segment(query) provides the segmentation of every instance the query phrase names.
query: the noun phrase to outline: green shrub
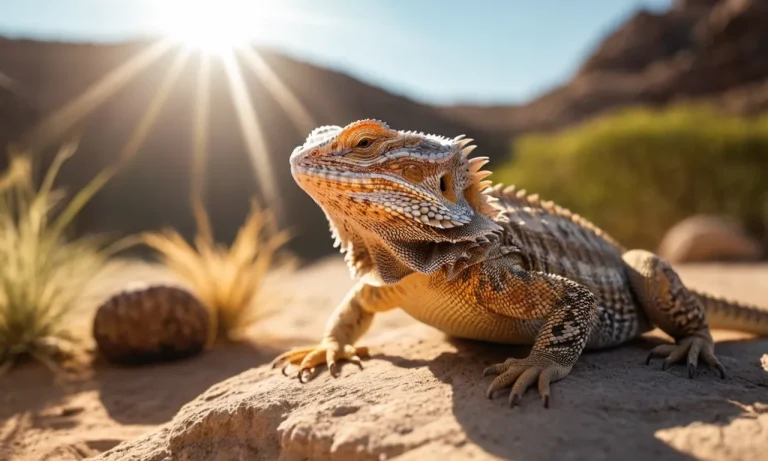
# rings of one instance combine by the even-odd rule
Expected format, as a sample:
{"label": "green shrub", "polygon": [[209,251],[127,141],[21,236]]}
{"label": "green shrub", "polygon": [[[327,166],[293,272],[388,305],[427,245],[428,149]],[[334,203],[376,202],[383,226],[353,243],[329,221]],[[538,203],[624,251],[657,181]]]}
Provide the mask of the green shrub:
{"label": "green shrub", "polygon": [[696,213],[715,213],[735,218],[759,237],[766,241],[768,225],[768,117],[740,118],[721,115],[705,107],[685,105],[662,110],[629,109],[596,119],[561,133],[524,135],[515,142],[514,160],[496,169],[495,180],[537,192],[545,199],[553,200],[588,218],[627,246],[654,250],[665,232],[678,221]]}

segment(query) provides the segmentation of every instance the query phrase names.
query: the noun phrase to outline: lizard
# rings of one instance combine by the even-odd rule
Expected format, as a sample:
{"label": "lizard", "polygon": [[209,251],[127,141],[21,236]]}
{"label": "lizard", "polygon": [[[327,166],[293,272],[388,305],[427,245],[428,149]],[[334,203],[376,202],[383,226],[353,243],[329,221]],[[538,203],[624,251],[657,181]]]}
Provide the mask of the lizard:
{"label": "lizard", "polygon": [[490,182],[487,157],[471,157],[473,139],[460,135],[454,138],[392,129],[380,120],[364,119],[345,126],[318,126],[290,155],[292,178],[325,213],[333,236],[356,283],[329,318],[324,335],[317,345],[291,349],[275,357],[272,368],[299,366],[295,376],[304,384],[314,378],[322,365],[327,365],[331,375],[337,377],[341,361],[350,361],[362,368],[361,359],[369,355],[368,347],[356,345],[376,314],[400,307],[412,317],[451,336],[473,340],[532,346],[527,358],[512,358],[485,368],[482,377],[493,376],[486,393],[488,398],[509,387],[509,405],[517,406],[526,390],[536,384],[545,408],[550,406],[550,384],[566,377],[584,351],[617,346],[658,327],[676,341],[654,347],[645,361],[663,357],[662,369],[680,363],[687,364],[689,377],[694,378],[701,360],[725,380],[727,371],[715,355],[710,327],[724,327],[768,336],[768,311],[687,288],[670,264],[654,253],[640,249],[626,249],[609,234],[576,213],[520,188]]}

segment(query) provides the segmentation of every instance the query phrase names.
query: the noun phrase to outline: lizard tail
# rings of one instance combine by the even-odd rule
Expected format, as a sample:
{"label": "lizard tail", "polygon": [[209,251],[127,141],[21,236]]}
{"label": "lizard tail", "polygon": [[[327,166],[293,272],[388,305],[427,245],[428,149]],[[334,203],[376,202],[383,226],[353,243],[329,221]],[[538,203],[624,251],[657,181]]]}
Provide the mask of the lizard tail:
{"label": "lizard tail", "polygon": [[760,336],[768,337],[768,309],[761,308],[754,306],[745,304],[699,292],[693,291],[693,293],[704,306],[710,328],[732,330],[754,334]]}

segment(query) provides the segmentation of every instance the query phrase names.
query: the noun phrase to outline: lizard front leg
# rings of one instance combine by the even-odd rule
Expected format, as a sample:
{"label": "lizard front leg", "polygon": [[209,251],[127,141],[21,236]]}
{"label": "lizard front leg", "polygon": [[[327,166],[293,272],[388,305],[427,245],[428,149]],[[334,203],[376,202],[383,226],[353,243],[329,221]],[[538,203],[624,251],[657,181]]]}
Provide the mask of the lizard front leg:
{"label": "lizard front leg", "polygon": [[484,369],[483,376],[498,375],[491,383],[487,391],[487,398],[493,398],[495,391],[512,385],[509,400],[511,406],[518,404],[527,388],[538,381],[538,390],[545,407],[549,407],[550,393],[550,384],[567,376],[585,348],[590,335],[598,320],[597,299],[586,287],[563,277],[545,273],[506,269],[511,276],[505,276],[503,294],[488,306],[501,314],[512,317],[544,319],[544,323],[536,336],[531,352],[525,359],[512,358]]}
{"label": "lizard front leg", "polygon": [[297,377],[302,382],[307,382],[313,377],[318,366],[326,363],[332,376],[338,376],[338,363],[343,360],[350,360],[362,369],[361,357],[367,357],[368,347],[357,347],[353,344],[369,329],[375,313],[392,309],[396,306],[387,295],[391,287],[376,287],[360,283],[352,289],[329,317],[323,337],[318,345],[292,349],[276,357],[271,364],[274,368],[284,363],[283,374],[287,375],[286,370],[291,365],[298,365]]}

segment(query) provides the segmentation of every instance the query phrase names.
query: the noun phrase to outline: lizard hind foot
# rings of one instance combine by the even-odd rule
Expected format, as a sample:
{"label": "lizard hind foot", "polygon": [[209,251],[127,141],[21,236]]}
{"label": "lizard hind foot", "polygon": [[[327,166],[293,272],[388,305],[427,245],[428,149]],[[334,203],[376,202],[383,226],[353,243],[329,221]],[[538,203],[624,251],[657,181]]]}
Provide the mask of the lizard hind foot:
{"label": "lizard hind foot", "polygon": [[571,367],[558,364],[545,355],[533,352],[525,359],[511,358],[502,363],[492,365],[484,370],[483,376],[496,375],[495,379],[491,382],[487,390],[486,395],[489,399],[493,398],[496,391],[511,386],[509,401],[509,406],[515,406],[519,404],[522,396],[531,385],[538,381],[538,390],[545,408],[549,408],[550,398],[550,383],[562,379],[570,373]]}
{"label": "lizard hind foot", "polygon": [[651,360],[656,357],[665,357],[662,363],[662,370],[666,370],[671,365],[685,361],[687,364],[689,378],[693,379],[697,374],[697,365],[700,358],[708,364],[711,369],[716,370],[722,379],[726,379],[726,373],[724,367],[717,358],[714,353],[714,344],[709,332],[705,330],[682,338],[678,340],[677,344],[664,344],[657,346],[651,350],[646,360],[646,365],[650,364]]}
{"label": "lizard hind foot", "polygon": [[283,364],[282,375],[289,376],[288,369],[292,366],[298,366],[295,376],[302,383],[308,382],[318,374],[317,368],[324,364],[328,365],[330,373],[334,378],[340,375],[339,363],[345,360],[354,363],[362,370],[362,357],[369,357],[368,347],[357,347],[350,345],[342,345],[328,341],[324,341],[316,346],[294,348],[279,355],[270,363],[273,369]]}

